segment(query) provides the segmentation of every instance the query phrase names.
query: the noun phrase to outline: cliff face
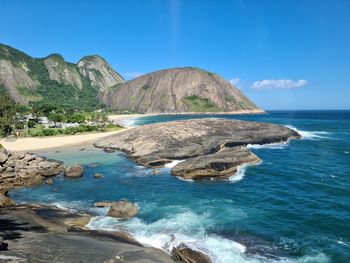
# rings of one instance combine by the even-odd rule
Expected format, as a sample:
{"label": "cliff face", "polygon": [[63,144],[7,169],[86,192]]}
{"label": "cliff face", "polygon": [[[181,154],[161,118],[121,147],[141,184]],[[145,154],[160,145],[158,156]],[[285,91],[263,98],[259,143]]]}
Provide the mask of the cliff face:
{"label": "cliff face", "polygon": [[9,46],[0,44],[0,86],[3,86],[14,100],[19,103],[24,104],[34,101],[45,99],[46,95],[51,94],[47,99],[51,100],[56,97],[60,97],[60,92],[73,98],[80,99],[84,94],[87,96],[93,96],[96,101],[98,93],[114,85],[125,81],[118,73],[114,71],[106,61],[100,57],[96,56],[89,56],[82,59],[76,64],[70,63],[65,61],[61,55],[54,54],[42,59],[33,58],[24,53]]}
{"label": "cliff face", "polygon": [[259,108],[246,97],[236,88],[216,74],[197,68],[174,68],[172,69],[162,70],[147,74],[132,80],[114,86],[101,93],[101,101],[113,109],[122,110],[128,110],[145,113],[172,113],[195,112],[208,112],[259,111]]}
{"label": "cliff face", "polygon": [[90,80],[93,86],[97,87],[100,91],[104,91],[107,88],[124,82],[124,78],[120,74],[113,70],[113,68],[102,58],[96,55],[92,56],[87,56],[83,58],[77,63],[77,67],[80,73],[81,74],[86,77]]}

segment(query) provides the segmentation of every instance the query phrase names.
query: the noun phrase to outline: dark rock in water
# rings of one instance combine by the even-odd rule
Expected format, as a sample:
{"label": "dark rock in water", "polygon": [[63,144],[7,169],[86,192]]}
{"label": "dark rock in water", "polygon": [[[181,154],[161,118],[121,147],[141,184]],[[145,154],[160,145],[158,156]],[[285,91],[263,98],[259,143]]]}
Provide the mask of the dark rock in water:
{"label": "dark rock in water", "polygon": [[182,243],[180,245],[172,250],[171,253],[174,258],[176,262],[187,263],[210,263],[212,262],[210,258],[205,254],[199,251],[191,249]]}
{"label": "dark rock in water", "polygon": [[116,150],[112,148],[106,147],[107,148],[103,148],[103,151],[107,153],[112,153],[116,151]]}
{"label": "dark rock in water", "polygon": [[112,217],[124,219],[130,218],[134,216],[138,213],[139,209],[133,204],[129,202],[126,200],[121,200],[112,205],[109,210],[107,215]]}
{"label": "dark rock in water", "polygon": [[77,178],[82,176],[84,171],[83,167],[80,165],[73,165],[65,168],[64,172],[64,176],[71,178]]}
{"label": "dark rock in water", "polygon": [[97,179],[100,179],[104,178],[103,174],[99,173],[97,173],[93,176]]}
{"label": "dark rock in water", "polygon": [[78,150],[80,151],[85,151],[86,149],[85,148],[81,148],[81,149]]}
{"label": "dark rock in water", "polygon": [[153,168],[162,167],[166,164],[175,160],[184,160],[173,167],[172,174],[186,179],[225,178],[234,175],[237,170],[238,166],[247,163],[257,163],[260,159],[254,154],[244,147],[250,144],[262,144],[284,142],[294,138],[301,138],[298,133],[284,126],[272,124],[234,120],[220,119],[209,118],[211,119],[200,119],[181,121],[177,121],[140,126],[132,129],[97,140],[94,144],[96,147],[119,150],[125,152],[129,158],[142,165]]}
{"label": "dark rock in water", "polygon": [[52,178],[49,178],[45,180],[45,184],[52,185],[53,185],[54,182]]}
{"label": "dark rock in water", "polygon": [[1,235],[0,237],[0,251],[4,251],[8,249],[8,243],[5,242],[3,237]]}

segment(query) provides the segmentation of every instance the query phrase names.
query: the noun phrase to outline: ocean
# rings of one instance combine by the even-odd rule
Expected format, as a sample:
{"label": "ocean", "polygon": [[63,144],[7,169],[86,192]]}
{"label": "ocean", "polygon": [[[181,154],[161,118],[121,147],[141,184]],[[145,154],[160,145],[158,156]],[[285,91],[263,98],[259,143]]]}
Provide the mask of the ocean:
{"label": "ocean", "polygon": [[[160,174],[152,175],[152,169],[142,167],[129,160],[121,152],[106,153],[99,149],[88,147],[83,151],[72,149],[40,152],[45,156],[63,161],[68,164],[79,163],[84,164],[85,174],[81,179],[68,179],[56,176],[54,184],[10,191],[10,196],[18,202],[42,202],[68,208],[89,211],[96,215],[88,226],[94,229],[123,229],[133,234],[136,239],[145,244],[169,251],[182,242],[209,255],[215,263],[266,262],[334,262],[339,263],[350,262],[350,111],[272,111],[262,115],[245,115],[209,116],[233,119],[267,122],[285,125],[299,131],[303,138],[299,140],[293,140],[286,144],[256,145],[248,146],[263,160],[256,166],[241,166],[237,174],[226,181],[184,181],[170,175],[171,164],[159,170]],[[93,207],[94,202],[104,200],[117,200],[125,197],[139,206],[140,212],[136,217],[125,221],[106,217],[106,209]],[[175,120],[208,117],[201,115],[163,115],[136,118],[128,120],[128,124],[138,125]],[[96,172],[104,174],[104,179],[97,180],[93,177]]]}

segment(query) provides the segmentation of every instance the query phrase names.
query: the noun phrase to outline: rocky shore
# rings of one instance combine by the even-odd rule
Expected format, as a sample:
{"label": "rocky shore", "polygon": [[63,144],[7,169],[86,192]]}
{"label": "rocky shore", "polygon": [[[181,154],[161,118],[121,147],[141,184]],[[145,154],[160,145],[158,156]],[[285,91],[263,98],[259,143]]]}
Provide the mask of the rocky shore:
{"label": "rocky shore", "polygon": [[38,156],[33,154],[20,152],[11,152],[4,149],[0,149],[0,194],[5,192],[10,189],[24,187],[28,187],[40,184],[49,177],[54,176],[63,172],[64,171],[64,167],[62,163],[54,160],[47,160],[46,158]]}
{"label": "rocky shore", "polygon": [[52,207],[33,205],[21,205],[0,209],[0,232],[4,239],[3,244],[4,249],[0,252],[0,262],[95,262],[122,263],[126,262],[135,263],[148,262],[167,263],[174,262],[170,255],[158,249],[143,246],[127,233],[122,231],[103,231],[89,230],[83,226],[89,221],[89,215],[72,212]]}
{"label": "rocky shore", "polygon": [[207,118],[194,120],[176,121],[146,125],[97,140],[94,144],[97,147],[112,150],[119,150],[125,152],[129,158],[142,165],[153,168],[163,167],[166,164],[177,160],[181,160],[172,169],[172,174],[187,179],[225,179],[235,174],[239,165],[250,163],[256,163],[261,160],[244,146],[251,144],[263,144],[285,142],[291,139],[296,139],[301,137],[298,133],[284,126],[264,123],[222,119]]}

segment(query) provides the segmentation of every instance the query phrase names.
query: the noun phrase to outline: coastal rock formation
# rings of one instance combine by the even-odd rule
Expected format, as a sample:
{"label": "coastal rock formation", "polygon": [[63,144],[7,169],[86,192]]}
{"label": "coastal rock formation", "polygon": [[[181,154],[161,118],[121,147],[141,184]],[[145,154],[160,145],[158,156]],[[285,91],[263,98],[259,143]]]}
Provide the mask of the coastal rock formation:
{"label": "coastal rock formation", "polygon": [[47,160],[44,158],[33,154],[17,152],[11,152],[1,148],[0,153],[0,192],[5,192],[9,189],[22,187],[33,186],[41,183],[49,176],[53,176],[58,174],[63,171],[63,167],[62,163],[52,160]]}
{"label": "coastal rock formation", "polygon": [[262,144],[284,142],[294,138],[301,138],[298,133],[284,126],[264,123],[222,119],[207,118],[203,119],[170,122],[147,125],[142,126],[97,140],[94,144],[96,147],[114,149],[125,152],[130,158],[139,164],[149,167],[162,167],[166,164],[176,160],[181,160],[172,169],[172,174],[178,176],[188,179],[221,178],[226,178],[235,174],[239,165],[258,162],[259,158],[244,147],[249,144]]}
{"label": "coastal rock formation", "polygon": [[[107,215],[112,217],[124,219],[130,218],[134,216],[138,213],[139,209],[133,204],[129,202],[126,200],[120,200],[120,201],[113,203],[105,203],[105,207],[110,207]],[[101,208],[102,203],[98,203],[94,205],[96,206],[100,206]]]}
{"label": "coastal rock formation", "polygon": [[228,82],[216,74],[198,68],[187,67],[162,70],[150,73],[114,86],[105,90],[101,95],[101,101],[112,109],[121,110],[126,110],[144,113],[173,113],[196,112],[231,112],[235,111],[248,112],[263,112],[236,88]]}
{"label": "coastal rock formation", "polygon": [[206,255],[200,251],[194,250],[181,243],[178,247],[173,248],[172,252],[171,253],[175,260],[175,262],[182,263],[212,263],[211,259]]}
{"label": "coastal rock formation", "polygon": [[80,165],[71,165],[73,166],[69,166],[65,167],[64,172],[64,176],[71,178],[77,178],[82,176],[84,171],[83,167]]}
{"label": "coastal rock formation", "polygon": [[9,262],[68,262],[73,263],[108,262],[113,259],[117,262],[122,262],[135,263],[146,262],[169,263],[174,262],[168,254],[158,249],[148,247],[144,247],[129,234],[122,231],[100,231],[87,229],[83,227],[88,221],[88,216],[86,215],[58,208],[31,204],[33,205],[21,205],[13,207],[0,209],[0,235],[3,235],[4,240],[0,240],[0,244],[7,251],[1,251],[2,259],[9,258]]}

